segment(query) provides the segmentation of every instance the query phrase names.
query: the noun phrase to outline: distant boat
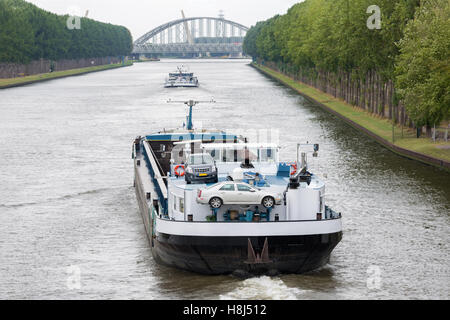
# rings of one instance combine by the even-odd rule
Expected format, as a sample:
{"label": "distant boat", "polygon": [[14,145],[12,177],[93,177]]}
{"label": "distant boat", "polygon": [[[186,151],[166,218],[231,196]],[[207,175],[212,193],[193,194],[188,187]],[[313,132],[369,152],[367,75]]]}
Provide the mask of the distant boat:
{"label": "distant boat", "polygon": [[198,87],[199,83],[198,78],[194,76],[193,72],[188,72],[186,68],[182,66],[177,68],[178,70],[175,72],[169,73],[169,77],[166,80],[165,84],[165,88],[182,87]]}

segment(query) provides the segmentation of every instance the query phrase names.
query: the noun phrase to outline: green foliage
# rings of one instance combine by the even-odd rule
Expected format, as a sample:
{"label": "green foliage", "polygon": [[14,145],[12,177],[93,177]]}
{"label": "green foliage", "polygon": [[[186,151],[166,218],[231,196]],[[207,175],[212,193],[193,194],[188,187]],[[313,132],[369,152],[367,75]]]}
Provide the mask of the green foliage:
{"label": "green foliage", "polygon": [[[399,97],[406,105],[410,117],[418,125],[432,124],[449,119],[450,93],[449,57],[450,51],[450,31],[449,0],[306,0],[291,7],[286,14],[258,23],[249,30],[244,41],[244,51],[255,59],[289,65],[289,70],[309,72],[312,76],[318,72],[351,73],[353,79],[364,79],[369,71],[374,71],[385,80],[396,80]],[[370,30],[367,26],[367,21],[371,14],[366,11],[370,5],[377,5],[381,10],[381,29]]]}
{"label": "green foliage", "polygon": [[[264,22],[260,22],[249,30],[244,42],[244,51],[255,58],[273,61],[281,61],[303,69],[314,68],[318,70],[335,72],[339,71],[353,72],[362,77],[366,75],[369,70],[375,70],[386,78],[392,78],[394,73],[394,65],[398,50],[396,42],[400,40],[403,34],[403,29],[407,22],[413,15],[419,0],[322,0],[307,0],[293,6],[286,15],[275,17]],[[366,11],[370,5],[377,5],[381,8],[382,16],[382,30],[371,30],[367,28],[367,21],[370,16]]]}
{"label": "green foliage", "polygon": [[90,58],[110,56],[122,56],[130,54],[132,49],[132,38],[129,30],[124,27],[99,22],[85,18],[81,18],[81,29],[71,30],[67,28],[67,22],[68,16],[60,16],[43,10],[23,0],[0,0],[0,62],[9,62],[24,63],[42,58],[52,60]]}
{"label": "green foliage", "polygon": [[399,43],[401,53],[398,58],[397,70],[397,88],[412,119],[419,125],[429,125],[438,124],[443,120],[449,119],[450,113],[450,2],[446,0],[424,0],[416,14],[415,19],[409,22],[405,31],[405,36]]}
{"label": "green foliage", "polygon": [[23,10],[19,7],[14,8],[13,6],[9,5],[7,1],[0,0],[0,61],[9,61],[13,62],[24,61],[29,61],[30,56],[34,55],[34,39],[33,34],[29,31],[32,29],[30,23],[23,13]]}

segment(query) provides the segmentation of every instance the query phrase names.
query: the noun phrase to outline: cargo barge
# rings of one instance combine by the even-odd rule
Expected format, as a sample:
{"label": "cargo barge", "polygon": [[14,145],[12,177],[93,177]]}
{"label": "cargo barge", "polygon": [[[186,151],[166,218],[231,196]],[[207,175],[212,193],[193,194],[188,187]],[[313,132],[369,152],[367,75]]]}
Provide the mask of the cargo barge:
{"label": "cargo barge", "polygon": [[316,269],[328,263],[332,251],[342,238],[342,216],[325,205],[325,183],[308,170],[308,156],[317,156],[320,147],[316,144],[297,144],[297,160],[290,162],[280,162],[279,157],[279,145],[250,143],[247,138],[217,130],[195,130],[192,121],[192,108],[199,102],[191,101],[184,102],[190,107],[186,127],[137,137],[133,144],[133,152],[135,179],[134,184],[138,203],[150,244],[152,255],[158,263],[202,274],[257,274],[302,273]]}

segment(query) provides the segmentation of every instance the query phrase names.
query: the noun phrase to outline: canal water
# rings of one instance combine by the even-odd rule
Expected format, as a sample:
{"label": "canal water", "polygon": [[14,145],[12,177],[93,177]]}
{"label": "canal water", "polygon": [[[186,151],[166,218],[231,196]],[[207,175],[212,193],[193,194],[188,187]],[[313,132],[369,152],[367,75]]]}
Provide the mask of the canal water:
{"label": "canal water", "polygon": [[[246,60],[205,60],[187,61],[167,60],[158,62],[136,64],[131,67],[63,79],[0,91],[0,298],[21,299],[352,299],[411,299],[450,298],[449,248],[450,238],[450,175],[440,170],[397,156],[290,90],[267,78],[249,66]],[[133,163],[130,158],[132,141],[138,135],[181,125],[187,110],[182,104],[166,104],[168,98],[175,100],[194,98],[203,100],[216,99],[216,104],[200,104],[195,110],[196,124],[221,129],[251,130],[270,129],[278,130],[283,160],[295,160],[295,143],[308,141],[320,144],[319,158],[313,160],[312,169],[327,182],[327,204],[343,214],[344,232],[343,241],[335,248],[328,266],[309,274],[251,278],[244,280],[229,276],[202,276],[157,265],[152,258],[133,189]],[[166,74],[184,62],[198,75],[201,85],[198,89],[163,89]]]}

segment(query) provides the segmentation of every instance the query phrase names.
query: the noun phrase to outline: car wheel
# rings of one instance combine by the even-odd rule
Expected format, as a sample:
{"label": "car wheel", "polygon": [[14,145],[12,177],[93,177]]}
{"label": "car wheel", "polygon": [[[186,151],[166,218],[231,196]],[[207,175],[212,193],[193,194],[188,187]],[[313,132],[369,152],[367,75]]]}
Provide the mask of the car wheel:
{"label": "car wheel", "polygon": [[266,208],[270,208],[274,207],[275,203],[275,201],[273,197],[267,196],[268,197],[264,197],[262,201],[262,205]]}
{"label": "car wheel", "polygon": [[221,199],[217,197],[213,197],[209,202],[210,206],[214,209],[217,209],[221,207],[223,203]]}

